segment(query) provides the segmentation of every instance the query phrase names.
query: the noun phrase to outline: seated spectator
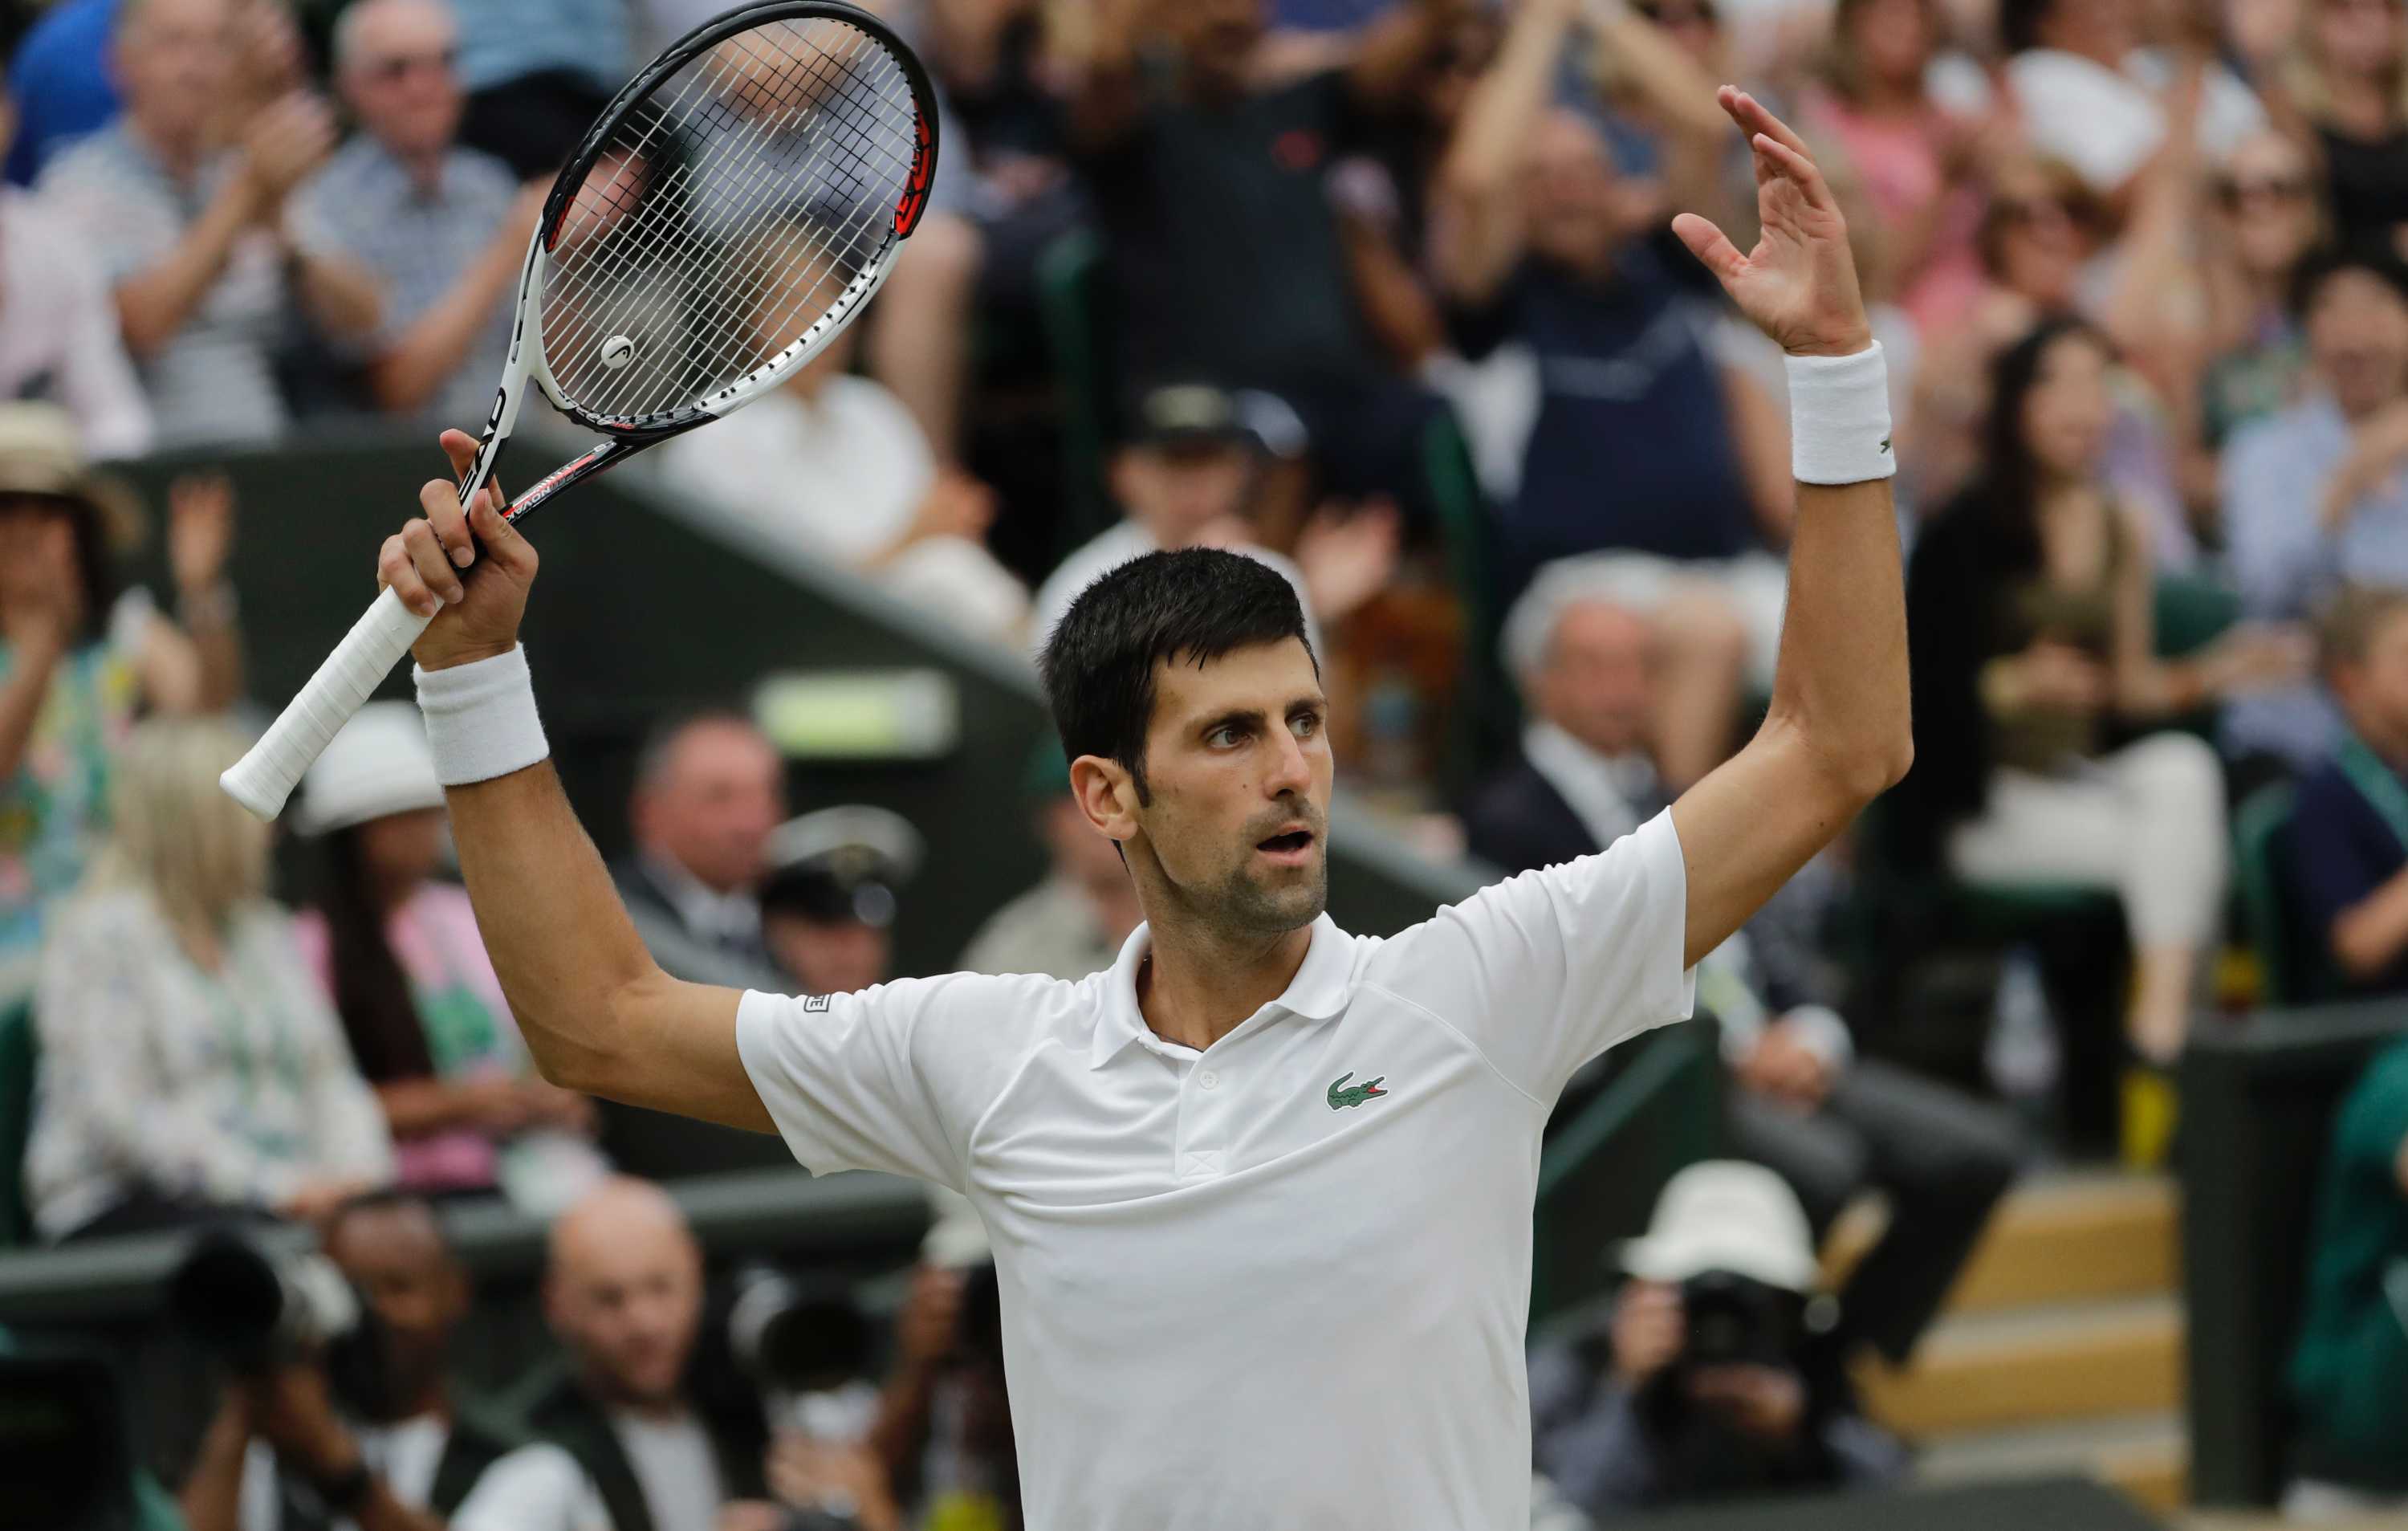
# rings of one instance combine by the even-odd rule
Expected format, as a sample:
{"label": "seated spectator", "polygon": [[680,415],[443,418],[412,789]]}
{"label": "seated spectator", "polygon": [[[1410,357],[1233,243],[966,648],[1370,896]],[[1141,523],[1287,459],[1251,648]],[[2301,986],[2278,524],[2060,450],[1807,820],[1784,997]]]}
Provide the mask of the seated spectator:
{"label": "seated spectator", "polygon": [[296,92],[253,115],[228,147],[221,116],[236,60],[234,0],[141,0],[120,10],[110,58],[126,100],[123,115],[50,163],[37,193],[80,238],[112,287],[122,336],[147,388],[161,446],[271,440],[287,421],[274,365],[295,303],[332,336],[362,334],[378,320],[374,282],[347,262],[324,258],[294,244],[283,232],[284,198],[333,149],[333,118],[323,102]]}
{"label": "seated spectator", "polygon": [[[1818,1241],[1857,1192],[1877,1188],[1891,1206],[1886,1234],[1856,1267],[1842,1299],[1842,1344],[1863,1340],[1900,1364],[1933,1316],[2016,1169],[2021,1151],[2014,1123],[1996,1108],[1875,1060],[1856,1060],[1849,1030],[1773,932],[1784,903],[1807,888],[1793,882],[1745,928],[1698,965],[1699,1003],[1716,1017],[1735,1087],[1726,1094],[1735,1151],[1779,1172],[1803,1203]],[[1615,600],[1611,585],[1560,567],[1542,575],[1507,620],[1506,643],[1528,717],[1522,761],[1480,790],[1466,824],[1469,850],[1511,874],[1594,855],[1663,808],[1669,800],[1649,754],[1656,689],[1650,674],[1653,634],[1643,614]]]}
{"label": "seated spectator", "polygon": [[[988,551],[983,539],[996,509],[989,487],[941,461],[912,412],[881,383],[851,373],[859,336],[848,328],[780,389],[724,420],[710,441],[693,437],[666,448],[660,471],[789,546],[872,575],[902,599],[981,636],[1015,643],[1027,619],[1028,592]],[[775,274],[764,274],[756,313],[765,325],[781,325],[807,298],[798,296],[831,279],[826,268],[793,261],[786,241],[763,239],[759,254],[779,264]]]}
{"label": "seated spectator", "polygon": [[6,181],[14,186],[32,186],[48,162],[63,148],[106,125],[122,109],[119,93],[108,65],[108,42],[122,0],[60,0],[45,7],[16,43],[7,65],[7,92],[23,114],[6,156]]}
{"label": "seated spectator", "polygon": [[2290,1458],[2297,1475],[2282,1503],[2286,1518],[2308,1521],[2394,1517],[2408,1510],[2408,1477],[2399,1447],[2400,1399],[2408,1390],[2408,1331],[2398,1291],[2408,1254],[2408,1042],[2400,1042],[2375,1055],[2334,1119],[2329,1148],[2319,1179],[2302,1316],[2289,1367],[2289,1392],[2300,1424]]}
{"label": "seated spectator", "polygon": [[1184,384],[1157,388],[1142,396],[1131,412],[1136,430],[1111,463],[1111,485],[1124,519],[1065,557],[1038,591],[1029,638],[1038,650],[1080,594],[1104,573],[1147,553],[1213,544],[1246,553],[1278,571],[1297,589],[1317,653],[1323,650],[1319,624],[1340,622],[1383,586],[1396,567],[1399,528],[1393,508],[1379,500],[1350,514],[1332,505],[1316,513],[1298,538],[1294,560],[1254,544],[1255,529],[1247,517],[1250,493],[1263,466],[1259,441],[1241,421],[1235,399],[1209,384]]}
{"label": "seated spectator", "polygon": [[2276,84],[2275,101],[2311,136],[2317,149],[2322,185],[2337,238],[2344,243],[2382,242],[2408,259],[2408,27],[2398,5],[2369,0],[2311,0],[2297,31],[2293,53],[2270,71]]}
{"label": "seated spectator", "polygon": [[764,938],[773,960],[808,994],[853,993],[894,977],[892,928],[897,912],[897,891],[909,883],[924,857],[924,840],[908,820],[889,811],[864,805],[838,805],[805,815],[779,826],[767,839],[767,868],[759,894]]}
{"label": "seated spectator", "polygon": [[1050,861],[1047,876],[990,915],[965,949],[957,966],[966,971],[997,974],[1034,973],[1072,981],[1109,967],[1143,917],[1117,844],[1095,830],[1068,790],[1068,763],[1057,744],[1047,740],[1033,752],[1025,786],[1039,838]]}
{"label": "seated spectator", "polygon": [[[1386,368],[1360,315],[1325,175],[1335,159],[1368,143],[1374,123],[1404,108],[1421,61],[1443,44],[1462,0],[1415,0],[1392,7],[1365,32],[1349,65],[1293,79],[1266,66],[1263,0],[1119,0],[1098,7],[1070,116],[1071,138],[1105,235],[1121,385],[1136,393],[1191,380],[1275,394],[1301,421],[1326,492],[1353,497],[1387,493],[1426,517],[1423,441],[1438,401]],[[1163,57],[1143,56],[1148,35],[1157,35]]]}
{"label": "seated spectator", "polygon": [[232,594],[222,576],[232,533],[233,497],[222,477],[180,477],[171,488],[167,550],[183,627],[162,616],[139,588],[120,593],[113,562],[144,540],[145,517],[128,487],[85,468],[68,418],[50,404],[0,404],[0,542],[9,553],[0,563],[0,1004],[16,1004],[31,992],[48,905],[76,888],[107,821],[105,807],[111,763],[141,707],[166,714],[213,711],[226,706],[240,689],[240,655]]}
{"label": "seated spectator", "polygon": [[2239,146],[2214,180],[2217,215],[2209,226],[2215,243],[2210,266],[2211,348],[2216,353],[2200,382],[2200,427],[2205,445],[2219,450],[2242,426],[2297,405],[2306,388],[2308,359],[2301,326],[2291,301],[2299,266],[2315,245],[2321,221],[2313,169],[2298,143],[2275,132],[2256,135]]}
{"label": "seated spectator", "polygon": [[179,1496],[186,1522],[196,1530],[291,1531],[325,1524],[328,1509],[363,1531],[439,1531],[442,1524],[476,1525],[483,1514],[477,1491],[488,1468],[523,1443],[511,1424],[461,1397],[452,1377],[452,1340],[474,1295],[467,1276],[431,1203],[400,1193],[376,1192],[347,1202],[334,1211],[320,1235],[324,1254],[361,1296],[375,1341],[371,1364],[334,1385],[323,1358],[306,1358],[273,1375],[230,1382]]}
{"label": "seated spectator", "polygon": [[433,878],[444,847],[443,795],[420,718],[408,701],[370,702],[337,735],[306,777],[297,825],[321,840],[323,879],[317,906],[295,920],[303,950],[341,1018],[353,1057],[382,1105],[395,1147],[396,1182],[423,1194],[500,1191],[523,1208],[543,1216],[556,1211],[605,1171],[589,1140],[595,1124],[592,1103],[536,1076],[483,946],[466,890]]}
{"label": "seated spectator", "polygon": [[[564,1365],[538,1375],[523,1393],[523,1423],[541,1443],[502,1459],[480,1490],[478,1521],[455,1520],[454,1531],[767,1531],[782,1524],[778,1507],[766,1501],[764,1459],[740,1444],[760,1430],[722,1428],[704,1415],[688,1383],[703,1310],[703,1255],[678,1205],[655,1184],[623,1177],[595,1188],[561,1217],[552,1228],[543,1295],[546,1321],[566,1353]],[[900,1531],[892,1517],[873,1524],[864,1505],[865,1531]]]}
{"label": "seated spectator", "polygon": [[1529,1365],[1535,1465],[1561,1495],[1597,1520],[1743,1495],[1889,1487],[1903,1479],[1907,1460],[1899,1443],[1858,1413],[1833,1356],[1817,1344],[1807,1319],[1818,1275],[1804,1212],[1777,1176],[1755,1164],[1709,1161],[1675,1174],[1659,1197],[1646,1235],[1625,1248],[1621,1264],[1629,1276],[1607,1317],[1532,1352]]}
{"label": "seated spectator", "polygon": [[[2143,47],[2143,8],[2130,0],[2000,0],[1998,26],[2010,57],[2004,75],[2026,139],[2038,153],[2071,165],[2097,194],[2111,196],[2124,190],[2168,137],[2179,69],[2177,49]],[[2211,162],[2219,161],[2239,142],[2267,125],[2265,110],[2247,86],[2218,63],[2206,72],[2199,109],[2199,141]]]}
{"label": "seated spectator", "polygon": [[784,763],[773,745],[747,717],[732,712],[704,712],[667,719],[657,727],[638,753],[630,808],[635,854],[613,868],[615,882],[638,932],[666,971],[689,980],[782,991],[785,980],[773,964],[764,940],[758,893],[768,835],[784,815]]}
{"label": "seated spectator", "polygon": [[[2310,617],[2344,580],[2394,585],[2408,580],[2408,267],[2381,251],[2321,253],[2301,265],[2295,283],[2296,308],[2305,333],[2310,366],[2306,398],[2241,429],[2225,453],[2221,513],[2232,572],[2246,616],[2262,621],[2296,622]],[[2238,702],[2226,714],[2220,741],[2235,758],[2265,757],[2290,770],[2303,769],[2324,757],[2337,732],[2337,720],[2327,697],[2305,685]]]}
{"label": "seated spectator", "polygon": [[[153,432],[150,411],[119,337],[116,312],[108,290],[79,244],[79,234],[21,190],[0,188],[0,398],[49,398],[67,410],[90,455],[102,459],[140,455],[149,449]],[[6,94],[0,92],[0,144],[13,131],[14,112]]]}
{"label": "seated spectator", "polygon": [[2370,995],[2408,993],[2408,788],[2401,780],[2408,764],[2408,590],[2359,585],[2339,595],[2324,622],[2324,672],[2347,724],[2329,757],[2300,780],[2289,840],[2288,887],[2300,903],[2300,925],[2322,944],[2320,962],[2346,992]]}
{"label": "seated spectator", "polygon": [[[2155,657],[2149,527],[2100,477],[2109,415],[2107,342],[2078,320],[2048,323],[2001,355],[1994,374],[1984,463],[1974,483],[1917,540],[1907,580],[1918,759],[1893,799],[1902,854],[1981,888],[2074,883],[2117,893],[2130,932],[2137,968],[2127,1037],[2143,1066],[2168,1068],[2182,1048],[2201,964],[2221,918],[2228,873],[2222,772],[2214,751],[2193,734],[2143,729],[2249,687],[2284,682],[2300,672],[2302,655],[2292,633],[2243,628],[2200,658],[2173,663]],[[2140,1123],[2164,1120],[2156,1075],[2140,1074],[2128,1123],[2137,1158],[2161,1148]]]}
{"label": "seated spectator", "polygon": [[50,1240],[91,1236],[198,1221],[234,1211],[311,1217],[391,1177],[394,1154],[381,1112],[345,1048],[339,1023],[304,962],[286,915],[265,898],[269,831],[217,787],[217,777],[242,754],[242,739],[219,722],[158,718],[137,727],[122,750],[112,786],[112,835],[84,890],[57,913],[44,950],[35,1009],[42,1066],[24,1176],[36,1226]]}
{"label": "seated spectator", "polygon": [[444,0],[370,0],[345,7],[333,34],[335,77],[360,131],[294,194],[295,235],[308,248],[359,264],[383,286],[381,323],[349,349],[363,368],[366,397],[381,412],[452,424],[482,420],[509,345],[511,299],[548,183],[519,184],[503,163],[455,144],[462,98],[453,65],[457,30]]}

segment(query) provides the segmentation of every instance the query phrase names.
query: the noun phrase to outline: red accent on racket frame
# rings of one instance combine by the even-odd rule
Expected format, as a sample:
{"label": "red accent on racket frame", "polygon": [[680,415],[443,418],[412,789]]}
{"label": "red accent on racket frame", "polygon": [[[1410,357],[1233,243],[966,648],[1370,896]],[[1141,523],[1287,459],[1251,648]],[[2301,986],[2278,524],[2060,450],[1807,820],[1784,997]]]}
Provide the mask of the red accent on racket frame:
{"label": "red accent on racket frame", "polygon": [[931,166],[929,152],[932,130],[928,118],[915,111],[915,139],[913,156],[906,187],[896,212],[894,225],[896,234],[907,237],[916,224],[929,190]]}

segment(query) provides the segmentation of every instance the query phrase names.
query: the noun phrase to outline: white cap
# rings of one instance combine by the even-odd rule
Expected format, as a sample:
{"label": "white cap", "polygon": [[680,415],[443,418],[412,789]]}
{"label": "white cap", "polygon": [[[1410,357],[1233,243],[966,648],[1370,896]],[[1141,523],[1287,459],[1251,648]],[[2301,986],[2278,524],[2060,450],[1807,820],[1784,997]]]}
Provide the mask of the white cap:
{"label": "white cap", "polygon": [[1621,1264],[1633,1277],[1676,1283],[1708,1271],[1725,1271],[1800,1294],[1810,1293],[1817,1283],[1818,1266],[1808,1220],[1795,1194],[1776,1174],[1763,1166],[1734,1161],[1707,1161],[1684,1168],[1670,1180],[1657,1200],[1647,1235],[1624,1246]]}
{"label": "white cap", "polygon": [[397,701],[368,703],[343,727],[307,773],[297,824],[304,833],[322,834],[395,814],[443,806],[444,797],[422,720],[414,704]]}

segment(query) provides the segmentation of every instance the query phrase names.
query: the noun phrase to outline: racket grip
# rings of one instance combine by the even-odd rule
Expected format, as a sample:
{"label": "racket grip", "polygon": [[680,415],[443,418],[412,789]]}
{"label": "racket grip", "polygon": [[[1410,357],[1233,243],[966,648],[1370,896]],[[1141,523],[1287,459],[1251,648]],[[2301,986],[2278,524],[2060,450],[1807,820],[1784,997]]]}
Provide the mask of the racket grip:
{"label": "racket grip", "polygon": [[221,787],[259,819],[271,821],[280,814],[294,788],[341,727],[357,712],[433,619],[412,613],[389,587],[354,625],[250,751],[221,776]]}

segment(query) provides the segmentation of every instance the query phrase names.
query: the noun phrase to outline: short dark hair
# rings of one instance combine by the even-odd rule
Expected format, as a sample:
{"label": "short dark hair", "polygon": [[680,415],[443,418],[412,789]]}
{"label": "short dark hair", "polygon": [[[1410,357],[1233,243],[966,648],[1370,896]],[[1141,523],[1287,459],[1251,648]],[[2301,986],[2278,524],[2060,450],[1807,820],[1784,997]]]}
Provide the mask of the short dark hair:
{"label": "short dark hair", "polygon": [[2058,0],[2000,0],[1998,9],[1997,22],[2001,41],[2008,54],[2019,53],[2037,46],[2041,30]]}
{"label": "short dark hair", "polygon": [[330,1246],[343,1226],[357,1216],[380,1212],[422,1212],[436,1230],[447,1259],[457,1259],[450,1230],[435,1203],[426,1195],[395,1185],[365,1191],[346,1198],[334,1208],[322,1224],[322,1239]]}
{"label": "short dark hair", "polygon": [[1054,628],[1040,657],[1040,672],[1057,729],[1068,759],[1089,755],[1115,759],[1131,773],[1141,802],[1150,801],[1143,769],[1146,740],[1155,696],[1154,665],[1186,660],[1200,666],[1241,648],[1296,639],[1319,669],[1297,592],[1283,574],[1254,557],[1219,549],[1196,548],[1145,555],[1111,571],[1086,587]]}
{"label": "short dark hair", "polygon": [[2291,274],[2289,296],[2294,317],[2303,321],[2330,281],[2347,272],[2362,272],[2374,276],[2386,284],[2403,304],[2408,304],[2408,265],[2384,242],[2362,240],[2326,246],[2304,256]]}

